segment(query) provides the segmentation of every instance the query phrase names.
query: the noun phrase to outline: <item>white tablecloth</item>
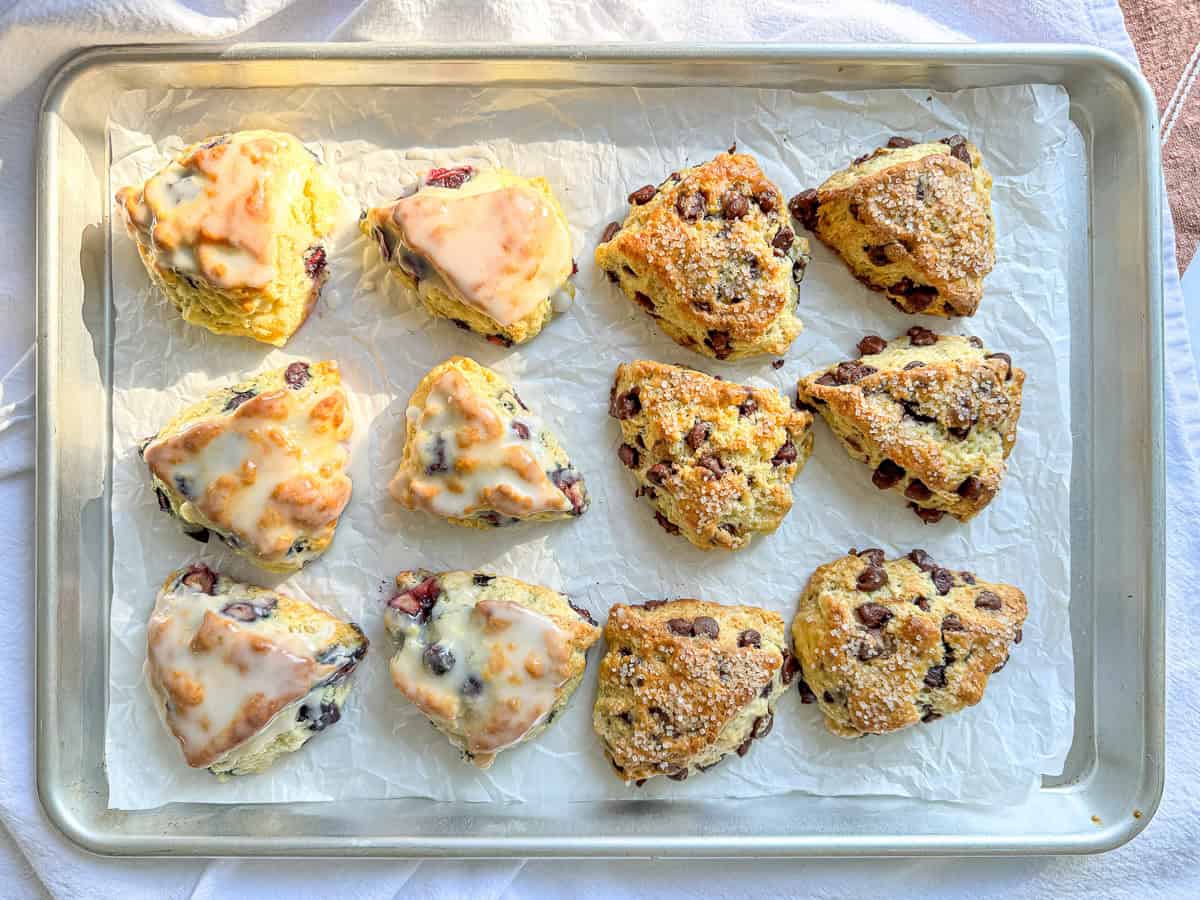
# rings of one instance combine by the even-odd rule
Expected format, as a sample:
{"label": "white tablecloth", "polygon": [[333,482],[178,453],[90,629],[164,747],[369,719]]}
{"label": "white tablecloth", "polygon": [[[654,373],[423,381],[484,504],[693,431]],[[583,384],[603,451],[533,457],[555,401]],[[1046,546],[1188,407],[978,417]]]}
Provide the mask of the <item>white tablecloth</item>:
{"label": "white tablecloth", "polygon": [[1193,897],[1200,895],[1200,757],[1194,749],[1200,736],[1200,669],[1193,643],[1200,632],[1200,609],[1189,593],[1200,572],[1192,449],[1200,446],[1200,404],[1169,233],[1164,240],[1166,284],[1169,603],[1169,704],[1167,789],[1161,810],[1143,835],[1126,847],[1100,857],[1005,860],[813,862],[480,862],[118,861],[95,858],[69,845],[45,822],[35,795],[32,751],[34,340],[34,155],[36,111],[49,74],[73,49],[90,44],[188,40],[603,41],[625,40],[932,41],[1072,41],[1101,45],[1134,59],[1116,0],[910,0],[906,2],[819,0],[802,5],[776,0],[697,4],[676,0],[568,3],[563,0],[366,0],[338,3],[321,0],[122,0],[48,0],[10,3],[0,17],[0,217],[6,239],[0,241],[0,590],[9,625],[0,630],[0,654],[10,689],[0,694],[0,897],[38,896],[138,898],[243,896],[460,897],[742,897],[894,895],[1063,898],[1109,896]]}

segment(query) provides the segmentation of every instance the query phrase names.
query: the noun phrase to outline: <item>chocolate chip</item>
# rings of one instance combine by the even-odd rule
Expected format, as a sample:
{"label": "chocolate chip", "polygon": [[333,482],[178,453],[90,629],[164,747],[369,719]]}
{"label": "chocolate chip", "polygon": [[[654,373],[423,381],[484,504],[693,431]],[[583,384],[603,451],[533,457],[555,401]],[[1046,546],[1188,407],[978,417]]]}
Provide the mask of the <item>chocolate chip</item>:
{"label": "chocolate chip", "polygon": [[308,382],[310,375],[309,365],[304,362],[294,362],[287,367],[284,373],[284,379],[291,389],[298,389],[304,386]]}
{"label": "chocolate chip", "polygon": [[931,557],[925,550],[918,548],[914,548],[907,555],[910,560],[919,568],[923,571],[927,572],[931,572],[938,567]]}
{"label": "chocolate chip", "polygon": [[685,440],[690,449],[695,450],[708,438],[711,432],[711,424],[697,420],[688,433]]}
{"label": "chocolate chip", "polygon": [[656,307],[652,299],[646,294],[640,291],[634,291],[634,300],[641,306],[648,311],[652,312],[655,311]]}
{"label": "chocolate chip", "polygon": [[455,658],[451,650],[438,642],[426,648],[422,656],[422,661],[425,667],[435,676],[442,676],[449,672],[454,666]]}
{"label": "chocolate chip", "polygon": [[808,262],[806,258],[802,256],[797,258],[793,261],[792,274],[793,281],[798,285],[802,283],[804,279]]}
{"label": "chocolate chip", "polygon": [[649,468],[646,473],[646,478],[652,483],[658,486],[662,486],[667,478],[673,474],[673,466],[669,463],[660,462]]}
{"label": "chocolate chip", "polygon": [[1009,661],[1010,656],[1006,655],[1004,659],[992,670],[992,674],[995,674],[1001,671],[1006,666]]}
{"label": "chocolate chip", "polygon": [[705,215],[708,200],[702,192],[697,191],[693,192],[681,192],[676,201],[676,209],[680,217],[686,221],[697,221]]}
{"label": "chocolate chip", "polygon": [[761,635],[757,630],[751,629],[747,629],[740,632],[737,639],[737,646],[742,647],[752,646],[757,648],[761,647]]}
{"label": "chocolate chip", "polygon": [[701,458],[697,461],[697,465],[711,472],[715,477],[719,478],[726,472],[720,458],[715,455],[710,454]]}
{"label": "chocolate chip", "polygon": [[924,712],[921,718],[922,723],[929,723],[937,720],[941,718],[941,714],[935,712],[930,708]]}
{"label": "chocolate chip", "polygon": [[932,497],[932,492],[923,482],[918,479],[912,479],[905,489],[904,496],[912,500],[919,501],[925,501]]}
{"label": "chocolate chip", "polygon": [[667,777],[672,780],[681,782],[687,779],[689,772],[688,768],[682,768],[668,774]]}
{"label": "chocolate chip", "polygon": [[996,594],[990,591],[984,590],[975,598],[975,607],[995,611],[1002,609],[1002,602],[1000,597]]}
{"label": "chocolate chip", "polygon": [[623,443],[618,450],[618,455],[621,462],[627,467],[632,468],[637,468],[639,461],[639,454],[638,450],[629,444]]}
{"label": "chocolate chip", "polygon": [[919,595],[911,601],[924,611],[928,612],[930,609],[930,604],[927,598]]}
{"label": "chocolate chip", "polygon": [[982,496],[984,487],[982,481],[975,476],[972,475],[963,480],[956,490],[957,494],[970,502],[975,502]]}
{"label": "chocolate chip", "polygon": [[620,229],[620,224],[615,221],[608,223],[602,235],[601,243],[606,243],[612,240]]}
{"label": "chocolate chip", "polygon": [[910,370],[923,367],[925,366],[925,363],[917,360],[913,360],[903,366],[903,370]]}
{"label": "chocolate chip", "polygon": [[779,205],[779,199],[777,194],[770,190],[765,190],[755,195],[755,201],[764,214],[769,214],[775,211]]}
{"label": "chocolate chip", "polygon": [[1007,370],[1005,378],[1006,381],[1011,380],[1012,376],[1012,362],[1009,354],[1001,352],[986,354],[985,359],[999,359],[1004,361],[1007,366]]}
{"label": "chocolate chip", "polygon": [[528,440],[530,437],[530,430],[527,425],[518,421],[512,421],[512,428],[515,434],[522,440]]}
{"label": "chocolate chip", "polygon": [[1023,637],[1023,629],[1018,628],[1015,633],[1014,638],[1014,643],[1019,645],[1022,641]]}
{"label": "chocolate chip", "polygon": [[794,233],[791,228],[783,226],[776,234],[772,240],[772,247],[785,252],[791,248],[794,242]]}
{"label": "chocolate chip", "polygon": [[835,701],[833,695],[827,690],[822,693],[822,702],[829,704],[833,704]]}
{"label": "chocolate chip", "polygon": [[785,363],[785,359],[777,359],[772,361],[771,365],[772,369],[778,370],[782,368]]}
{"label": "chocolate chip", "polygon": [[947,682],[945,672],[946,667],[942,665],[930,667],[924,678],[924,684],[931,688],[944,688]]}
{"label": "chocolate chip", "polygon": [[673,523],[660,512],[656,511],[655,518],[658,523],[668,534],[675,535],[681,534],[678,526]]}
{"label": "chocolate chip", "polygon": [[568,600],[568,604],[572,610],[576,612],[579,616],[593,626],[597,626],[597,623],[590,611]]}
{"label": "chocolate chip", "polygon": [[818,222],[819,199],[816,189],[808,189],[798,194],[790,200],[788,206],[790,214],[802,224],[808,231],[815,231]]}
{"label": "chocolate chip", "polygon": [[907,138],[900,136],[891,136],[886,145],[890,149],[902,149],[910,147],[914,145],[913,141]]}
{"label": "chocolate chip", "polygon": [[880,490],[890,489],[900,482],[906,475],[905,469],[886,457],[880,463],[872,476],[872,483]]}
{"label": "chocolate chip", "polygon": [[840,385],[835,374],[831,372],[832,373],[827,373],[821,376],[817,379],[816,384],[826,386],[840,386]]}
{"label": "chocolate chip", "polygon": [[877,589],[888,583],[888,576],[885,569],[880,566],[869,564],[859,575],[856,582],[856,589],[863,592],[872,591]]}
{"label": "chocolate chip", "polygon": [[953,573],[944,568],[935,566],[930,572],[930,576],[940,596],[941,595],[946,595],[952,588],[954,584],[954,578]]}
{"label": "chocolate chip", "polygon": [[887,343],[882,337],[875,335],[867,335],[858,342],[857,347],[860,356],[871,355],[881,353],[886,348]]}
{"label": "chocolate chip", "polygon": [[753,739],[749,737],[740,745],[739,745],[736,751],[739,757],[744,757],[749,750]]}
{"label": "chocolate chip", "polygon": [[889,257],[885,245],[875,245],[864,248],[867,254],[868,259],[874,266],[881,267],[891,264],[892,260]]}
{"label": "chocolate chip", "polygon": [[749,211],[749,203],[745,195],[732,188],[725,191],[721,198],[720,204],[722,216],[727,220],[734,220],[743,218]]}
{"label": "chocolate chip", "polygon": [[929,346],[935,344],[938,340],[938,335],[934,332],[926,328],[919,326],[912,326],[906,333],[909,338],[911,346]]}
{"label": "chocolate chip", "polygon": [[715,619],[705,616],[700,616],[693,621],[694,632],[697,637],[704,636],[714,639],[718,638],[719,634],[719,625]]}
{"label": "chocolate chip", "polygon": [[739,417],[748,417],[752,415],[758,410],[758,406],[757,402],[753,396],[749,396],[738,405]]}
{"label": "chocolate chip", "polygon": [[665,600],[649,600],[642,603],[642,608],[649,610],[656,609],[666,605],[667,601]]}
{"label": "chocolate chip", "polygon": [[877,156],[878,150],[858,156],[852,161],[852,165],[858,165],[867,161]]}
{"label": "chocolate chip", "polygon": [[968,165],[972,165],[972,160],[969,152],[966,146],[966,141],[963,136],[956,134],[942,139],[940,142],[948,146],[952,156]]}
{"label": "chocolate chip", "polygon": [[614,284],[619,283],[619,278],[615,271],[610,270],[606,270],[605,274],[608,280]]}
{"label": "chocolate chip", "polygon": [[868,602],[858,606],[855,611],[856,616],[861,623],[870,629],[880,628],[893,618],[893,613],[888,607],[882,604],[873,602]]}
{"label": "chocolate chip", "polygon": [[634,781],[635,787],[641,787],[645,784],[648,779],[646,778],[640,778]]}
{"label": "chocolate chip", "polygon": [[666,626],[669,631],[677,635],[691,637],[695,634],[693,622],[683,618],[673,618],[667,621]]}
{"label": "chocolate chip", "polygon": [[629,203],[633,205],[643,205],[649,202],[657,194],[657,188],[653,185],[647,184],[631,193],[628,198]]}
{"label": "chocolate chip", "polygon": [[942,622],[942,631],[958,632],[965,631],[965,627],[956,613],[949,613],[944,618]]}
{"label": "chocolate chip", "polygon": [[797,658],[789,650],[785,649],[782,651],[783,659],[781,670],[781,683],[785,686],[789,684],[800,670],[800,664]]}
{"label": "chocolate chip", "polygon": [[908,507],[926,524],[935,524],[941,521],[945,514],[943,510],[937,509],[920,507],[914,502],[909,502]]}
{"label": "chocolate chip", "polygon": [[925,309],[931,304],[938,294],[937,289],[931,286],[917,285],[909,277],[904,277],[898,282],[890,286],[887,290],[891,293],[904,298],[907,302],[899,306],[902,310],[910,312],[919,312]]}
{"label": "chocolate chip", "polygon": [[802,677],[799,681],[798,688],[802,704],[807,705],[815,703],[817,699],[811,688]]}
{"label": "chocolate chip", "polygon": [[458,189],[472,177],[473,169],[469,165],[452,168],[436,168],[429,171],[425,177],[425,185],[453,189]]}
{"label": "chocolate chip", "polygon": [[750,734],[753,739],[760,739],[765,737],[771,732],[773,725],[773,714],[769,713],[759,717],[754,722]]}
{"label": "chocolate chip", "polygon": [[978,349],[982,349],[984,346],[982,339],[976,336],[968,336],[967,340],[970,345]]}
{"label": "chocolate chip", "polygon": [[873,548],[869,548],[856,552],[852,550],[852,555],[856,555],[865,560],[871,565],[876,566],[883,566],[885,561],[885,555],[883,549]]}
{"label": "chocolate chip", "polygon": [[970,585],[976,585],[976,579],[973,573],[969,571],[964,571],[959,573],[959,575],[963,582]]}
{"label": "chocolate chip", "polygon": [[206,565],[200,562],[190,566],[180,580],[182,584],[195,588],[206,594],[213,595],[215,585],[220,577]]}
{"label": "chocolate chip", "polygon": [[789,440],[779,449],[771,461],[772,467],[778,467],[782,465],[794,462],[798,456],[798,452],[794,444]]}
{"label": "chocolate chip", "polygon": [[639,387],[635,387],[625,393],[618,395],[614,392],[610,402],[609,415],[619,420],[624,420],[632,417],[641,411],[641,406],[639,394]]}
{"label": "chocolate chip", "polygon": [[709,331],[704,343],[712,350],[717,359],[726,359],[731,355],[732,349],[730,337],[727,332],[719,331]]}

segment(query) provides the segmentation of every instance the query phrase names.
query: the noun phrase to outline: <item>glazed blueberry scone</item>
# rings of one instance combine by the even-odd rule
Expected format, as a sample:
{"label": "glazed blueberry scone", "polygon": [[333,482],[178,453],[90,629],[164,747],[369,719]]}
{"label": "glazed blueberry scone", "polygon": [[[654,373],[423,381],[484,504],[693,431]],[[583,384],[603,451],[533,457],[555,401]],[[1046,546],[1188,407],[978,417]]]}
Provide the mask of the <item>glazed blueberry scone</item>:
{"label": "glazed blueberry scone", "polygon": [[974,315],[982,297],[983,280],[995,264],[995,240],[991,201],[992,180],[976,147],[958,134],[938,142],[916,143],[899,136],[830,177],[818,188],[804,191],[789,202],[791,214],[841,257],[853,274],[868,287],[884,293],[900,311],[949,317]]}
{"label": "glazed blueberry scone", "polygon": [[772,729],[774,706],[797,670],[785,643],[783,621],[776,613],[753,607],[728,605],[691,599],[612,606],[605,629],[607,652],[601,664],[592,724],[618,777],[638,785],[659,774],[681,782],[690,775],[710,769],[732,752],[744,757],[754,739],[765,737]]}
{"label": "glazed blueberry scone", "polygon": [[709,357],[734,360],[760,354],[783,354],[803,328],[795,313],[799,289],[809,257],[807,239],[796,236],[787,219],[781,194],[764,174],[753,157],[730,150],[712,161],[671,174],[660,186],[646,185],[630,195],[630,210],[623,224],[610,223],[595,253],[595,261],[633,302],[650,314],[666,334],[679,343]]}
{"label": "glazed blueberry scone", "polygon": [[1027,610],[1025,595],[1015,586],[979,581],[970,571],[954,572],[937,565],[924,550],[915,549],[903,558],[885,560],[882,549],[853,550],[846,556],[817,568],[804,590],[792,629],[793,646],[801,668],[800,692],[804,703],[818,703],[831,733],[848,738],[889,732],[938,719],[981,701],[990,676],[1005,666],[1012,645],[1020,643]]}
{"label": "glazed blueberry scone", "polygon": [[359,627],[285,593],[242,584],[199,563],[171,573],[162,586],[147,628],[146,680],[163,723],[178,742],[187,764],[222,776],[261,773],[283,754],[294,752],[316,734],[339,721],[351,685],[350,676],[366,653],[369,642]]}
{"label": "glazed blueberry scone", "polygon": [[873,469],[872,481],[878,489],[894,489],[910,501],[908,505],[926,523],[938,522],[946,512],[965,523],[987,505],[998,492],[1016,436],[1025,372],[1013,366],[1009,354],[989,352],[979,338],[937,334],[917,326],[890,342],[870,334],[857,345],[861,357],[808,375],[798,383],[797,400],[818,410],[849,454]]}
{"label": "glazed blueberry scone", "polygon": [[463,754],[464,758],[480,768],[489,768],[498,753],[536,737],[563,711],[586,669],[586,651],[601,635],[590,614],[553,590],[506,577],[466,571],[434,572],[418,570],[402,572],[396,579],[397,592],[386,605],[385,625],[397,648],[389,666],[394,684]]}
{"label": "glazed blueberry scone", "polygon": [[347,470],[352,422],[336,362],[296,363],[209,394],[206,398],[182,411],[142,445],[140,453],[149,469],[160,508],[178,519],[185,532],[204,542],[213,533],[236,552],[265,569],[277,572],[294,572],[324,553],[332,541],[341,514],[350,499],[352,486]]}
{"label": "glazed blueberry scone", "polygon": [[558,519],[582,515],[589,503],[585,483],[554,434],[531,412],[504,377],[468,358],[453,357],[432,369],[421,381],[408,403],[406,437],[402,461],[389,486],[390,495],[408,510],[423,510],[457,525],[479,528],[505,526],[521,521]]}
{"label": "glazed blueberry scone", "polygon": [[291,134],[258,130],[225,134],[185,148],[167,166],[139,186],[120,189],[116,198],[149,277],[189,323],[203,326],[214,333],[245,336],[281,347],[307,318],[328,275],[325,242],[335,227],[340,201],[337,190],[317,159]]}
{"label": "glazed blueberry scone", "polygon": [[740,386],[688,368],[642,360],[619,365],[611,392],[609,414],[620,422],[623,441],[618,450],[620,461],[636,475],[638,496],[645,496],[656,510],[655,519],[670,534],[681,534],[698,548],[737,550],[747,545],[755,534],[766,534],[775,530],[792,507],[792,483],[812,452],[812,414],[794,408],[773,389]]}
{"label": "glazed blueberry scone", "polygon": [[406,195],[388,205],[364,211],[359,225],[364,234],[374,239],[395,278],[418,294],[428,311],[503,346],[522,343],[537,335],[557,311],[569,305],[574,295],[572,243],[566,216],[548,184],[543,178],[524,178],[504,170],[460,167],[427,171]]}

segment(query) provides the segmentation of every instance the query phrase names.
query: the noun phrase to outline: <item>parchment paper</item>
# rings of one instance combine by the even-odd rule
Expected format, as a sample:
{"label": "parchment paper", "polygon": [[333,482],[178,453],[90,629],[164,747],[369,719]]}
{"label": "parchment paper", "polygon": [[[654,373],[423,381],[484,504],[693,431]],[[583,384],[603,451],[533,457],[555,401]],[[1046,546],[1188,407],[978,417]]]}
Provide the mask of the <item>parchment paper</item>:
{"label": "parchment paper", "polygon": [[[1066,91],[1051,86],[1014,86],[938,95],[919,90],[809,95],[780,90],[607,87],[569,90],[421,88],[128,93],[111,119],[111,190],[147,177],[181,144],[232,128],[269,127],[297,133],[329,164],[346,198],[345,218],[330,252],[332,276],[311,319],[282,351],[186,325],[153,290],[119,221],[111,228],[115,335],[113,516],[114,580],[106,750],[111,807],[134,810],[180,800],[220,803],[409,796],[472,801],[524,801],[540,813],[566,802],[629,797],[756,796],[796,790],[821,794],[884,794],[991,803],[1010,801],[1062,766],[1073,732],[1073,675],[1068,611],[1070,474],[1068,281],[1073,270],[1070,238],[1085,220],[1083,143],[1069,121]],[[893,556],[921,546],[946,565],[1022,586],[1030,603],[1023,641],[978,707],[929,725],[849,743],[826,733],[816,706],[802,706],[794,688],[780,700],[773,733],[745,756],[681,784],[658,778],[637,791],[613,777],[590,726],[598,646],[569,711],[535,743],[504,753],[486,774],[466,764],[390,684],[381,609],[395,572],[410,567],[482,569],[564,589],[602,622],[611,603],[680,596],[762,605],[790,618],[810,572],[853,546],[879,546]],[[211,544],[194,544],[158,506],[135,448],[181,406],[243,376],[299,358],[339,361],[355,418],[352,470],[355,491],[329,553],[285,584],[306,598],[354,617],[373,641],[341,722],[264,774],[219,782],[204,771],[189,770],[153,709],[143,680],[145,624],[166,573],[198,558],[261,585],[280,582]],[[814,455],[794,484],[795,506],[779,530],[735,554],[705,553],[662,531],[616,458],[619,430],[605,410],[616,363],[637,358],[688,363],[734,380],[792,391],[799,375],[851,355],[863,333],[900,334],[913,323],[980,336],[1028,372],[1019,437],[1001,494],[975,521],[924,526],[894,493],[880,493],[819,420]],[[993,178],[998,260],[975,318],[952,322],[904,316],[856,282],[833,254],[816,242],[797,311],[807,327],[777,371],[765,360],[733,365],[707,360],[677,346],[605,281],[590,259],[604,224],[623,215],[628,191],[739,143],[789,197],[896,134],[933,140],[959,131],[979,144]],[[431,317],[385,274],[377,252],[354,228],[359,207],[388,201],[424,167],[464,160],[488,161],[550,180],[571,221],[579,268],[576,304],[527,346],[503,350]],[[404,410],[413,387],[430,367],[458,352],[501,371],[559,433],[588,482],[593,507],[578,521],[471,533],[398,508],[385,491],[402,451]]]}

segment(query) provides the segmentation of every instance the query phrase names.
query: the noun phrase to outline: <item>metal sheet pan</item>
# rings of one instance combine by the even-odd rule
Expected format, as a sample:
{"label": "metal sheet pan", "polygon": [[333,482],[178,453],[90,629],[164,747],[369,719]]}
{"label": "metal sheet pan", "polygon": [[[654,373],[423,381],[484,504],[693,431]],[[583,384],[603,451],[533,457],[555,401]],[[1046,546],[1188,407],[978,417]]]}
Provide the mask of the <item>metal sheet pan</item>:
{"label": "metal sheet pan", "polygon": [[[70,59],[48,88],[40,119],[38,193],[37,773],[40,797],[50,819],[71,839],[94,852],[117,855],[372,856],[801,856],[1001,854],[1097,852],[1126,842],[1150,821],[1162,791],[1164,735],[1164,527],[1160,185],[1155,104],[1146,83],[1131,66],[1111,53],[1075,45],[1009,45],[825,47],[788,45],[523,47],[318,44],[180,48],[176,46],[95,48]],[[1088,151],[1089,221],[1076,223],[1077,247],[1090,278],[1072,286],[1072,429],[1076,447],[1072,491],[1072,615],[1077,697],[1073,747],[1064,770],[1016,806],[993,808],[895,798],[822,798],[796,794],[745,800],[572,803],[553,815],[532,814],[521,806],[442,803],[420,799],[250,806],[176,804],[139,813],[108,810],[103,762],[108,607],[111,589],[111,322],[107,113],[118,96],[130,89],[498,83],[547,87],[585,84],[770,86],[812,91],[901,87],[946,90],[1024,83],[1063,84]]]}

